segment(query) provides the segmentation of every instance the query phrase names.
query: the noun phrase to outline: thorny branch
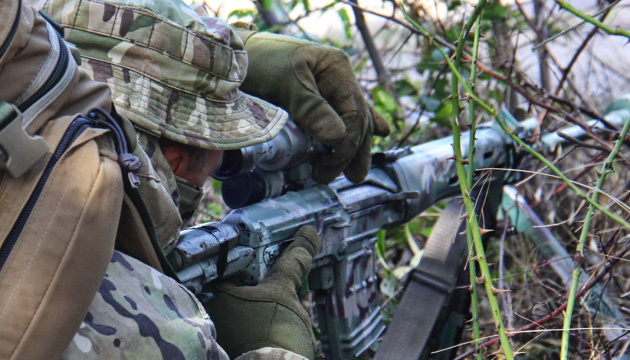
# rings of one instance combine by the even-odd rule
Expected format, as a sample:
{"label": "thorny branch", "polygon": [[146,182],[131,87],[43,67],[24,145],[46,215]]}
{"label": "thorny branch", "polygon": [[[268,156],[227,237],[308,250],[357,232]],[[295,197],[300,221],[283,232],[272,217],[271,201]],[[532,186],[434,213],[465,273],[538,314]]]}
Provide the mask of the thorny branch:
{"label": "thorny branch", "polygon": [[[626,244],[625,247],[615,254],[615,256],[609,258],[608,262],[604,265],[602,270],[598,274],[594,276],[577,292],[576,297],[581,297],[589,291],[611,272],[617,263],[619,263],[630,249],[630,244]],[[525,326],[509,332],[508,336],[513,337],[532,329],[539,327],[561,315],[567,306],[567,301],[560,306],[548,315]],[[471,349],[458,356],[455,360],[462,360],[474,354],[475,349]],[[499,342],[498,337],[481,344],[483,348],[487,348]]]}

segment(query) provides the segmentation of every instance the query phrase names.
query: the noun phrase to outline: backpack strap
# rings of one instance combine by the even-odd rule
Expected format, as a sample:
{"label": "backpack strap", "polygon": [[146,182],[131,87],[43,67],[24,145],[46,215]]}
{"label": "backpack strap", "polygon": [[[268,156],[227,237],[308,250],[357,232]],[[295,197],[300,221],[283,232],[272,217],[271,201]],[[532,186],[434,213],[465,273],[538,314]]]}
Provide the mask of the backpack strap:
{"label": "backpack strap", "polygon": [[148,207],[138,189],[139,181],[136,173],[140,167],[140,159],[133,153],[137,150],[144,152],[136,142],[137,136],[134,128],[130,121],[118,113],[114,107],[111,114],[99,108],[92,110],[89,114],[93,117],[99,117],[112,124],[118,141],[121,145],[118,150],[119,156],[119,162],[125,178],[124,187],[125,192],[123,200],[123,207],[116,242],[116,249],[135,258],[140,261],[179,281],[177,274],[166,257],[159,243],[155,225]]}
{"label": "backpack strap", "polygon": [[[14,178],[19,177],[45,155],[50,148],[42,137],[29,134],[26,130],[40,114],[52,104],[66,89],[74,77],[76,70],[76,65],[71,52],[62,37],[57,28],[47,21],[45,25],[47,29],[50,50],[44,61],[34,77],[28,81],[28,85],[11,104],[0,99],[0,169],[5,170]],[[14,25],[17,32],[21,13],[17,13]],[[9,44],[13,37],[8,34],[4,44]]]}

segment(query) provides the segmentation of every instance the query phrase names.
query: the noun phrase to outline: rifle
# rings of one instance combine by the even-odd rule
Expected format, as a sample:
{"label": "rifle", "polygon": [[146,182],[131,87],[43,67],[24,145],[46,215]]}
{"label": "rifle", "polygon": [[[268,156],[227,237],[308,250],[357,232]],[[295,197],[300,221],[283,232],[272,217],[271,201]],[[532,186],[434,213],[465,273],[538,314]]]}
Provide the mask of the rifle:
{"label": "rifle", "polygon": [[[377,296],[378,288],[374,245],[379,231],[403,225],[441,200],[457,195],[460,191],[453,156],[452,136],[412,147],[400,148],[373,154],[372,166],[365,181],[355,185],[341,176],[328,185],[316,184],[310,180],[308,162],[321,148],[295,126],[291,124],[272,141],[229,154],[226,162],[232,166],[219,172],[224,179],[223,195],[229,207],[235,208],[223,221],[206,223],[182,232],[179,243],[169,259],[183,284],[201,297],[212,282],[222,279],[245,285],[255,284],[261,279],[300,227],[310,224],[316,228],[322,240],[322,250],[313,263],[309,277],[309,285],[314,297],[323,350],[332,359],[354,358],[376,341],[385,328]],[[475,170],[487,168],[515,169],[523,156],[511,138],[494,121],[479,125],[477,131],[474,155],[468,154],[468,134],[462,134],[462,150]],[[581,139],[587,135],[583,128],[574,126],[563,130],[564,136],[553,133],[545,135],[538,143],[539,149],[553,149],[567,138]],[[588,124],[598,130],[619,128],[628,119],[630,106],[622,106],[621,110],[610,112],[603,121],[593,120]],[[528,138],[537,124],[536,117],[518,123],[508,112],[501,112],[500,117],[520,138]],[[498,184],[510,183],[519,176],[507,171],[494,171],[485,180]]]}

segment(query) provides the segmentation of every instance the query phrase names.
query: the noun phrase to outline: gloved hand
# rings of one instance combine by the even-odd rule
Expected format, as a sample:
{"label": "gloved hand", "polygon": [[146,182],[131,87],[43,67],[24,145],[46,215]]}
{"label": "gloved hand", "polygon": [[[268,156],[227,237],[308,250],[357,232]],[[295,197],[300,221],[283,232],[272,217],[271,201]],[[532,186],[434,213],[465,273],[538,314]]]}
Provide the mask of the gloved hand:
{"label": "gloved hand", "polygon": [[329,183],[343,171],[349,180],[356,183],[362,181],[369,171],[371,156],[372,135],[385,136],[389,135],[389,127],[385,119],[366,102],[354,74],[348,58],[341,50],[331,47],[286,36],[268,33],[240,30],[236,32],[243,38],[249,59],[247,76],[241,87],[244,92],[261,98],[287,110],[291,118],[317,140],[325,144],[333,146],[333,153],[324,155],[315,161],[312,176],[314,180],[323,183]]}
{"label": "gloved hand", "polygon": [[255,286],[237,286],[224,282],[216,286],[213,299],[206,304],[207,310],[216,327],[217,333],[217,341],[228,354],[230,358],[234,358],[246,352],[266,347],[282,348],[312,359],[314,358],[314,339],[309,316],[297,296],[296,291],[310,270],[312,260],[318,253],[321,247],[321,241],[315,229],[310,226],[304,226],[297,232],[295,241],[288,246],[268,273],[265,279]]}

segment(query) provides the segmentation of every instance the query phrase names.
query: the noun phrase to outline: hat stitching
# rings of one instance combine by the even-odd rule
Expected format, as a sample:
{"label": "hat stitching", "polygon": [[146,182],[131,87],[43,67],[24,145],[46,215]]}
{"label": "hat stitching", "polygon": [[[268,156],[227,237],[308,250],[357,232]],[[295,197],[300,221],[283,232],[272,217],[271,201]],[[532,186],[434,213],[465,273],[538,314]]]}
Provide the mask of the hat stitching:
{"label": "hat stitching", "polygon": [[[173,131],[181,135],[190,134],[198,134],[205,137],[209,137],[210,135],[206,133],[195,131],[191,129],[183,129],[172,124],[166,124],[162,126],[168,127],[173,129]],[[184,113],[176,109],[181,106],[180,101],[176,101],[174,106],[171,108],[173,112],[184,117],[190,117],[199,120],[205,121],[205,119],[192,113]],[[137,92],[132,91],[123,86],[118,89],[117,92],[122,92],[131,98],[139,100],[143,100],[143,98],[137,95]],[[144,112],[140,112],[131,107],[124,109],[138,115],[148,121],[156,125],[158,125],[155,121],[151,120]],[[247,136],[253,136],[257,133],[262,132],[263,135],[269,132],[267,129],[269,129],[271,124],[278,121],[271,118],[269,124],[264,128],[257,126],[258,130],[257,131]],[[248,124],[247,126],[240,126],[228,131],[222,131],[208,127],[208,130],[213,133],[220,133],[233,132],[248,126],[252,126],[252,124]],[[223,122],[225,124],[246,119],[250,116],[246,116],[238,119],[233,119]],[[155,92],[151,94],[167,99],[165,95]],[[220,118],[223,114],[215,113],[214,116]],[[151,91],[151,89],[140,84],[139,86]],[[115,78],[120,81],[122,79],[114,73]],[[160,108],[161,113],[166,111]],[[152,81],[149,77],[148,81]],[[239,96],[243,96],[242,92]],[[242,110],[238,112],[242,114]]]}
{"label": "hat stitching", "polygon": [[[182,136],[194,135],[198,135],[202,137],[201,141],[208,142],[206,139],[210,137],[222,140],[222,142],[218,144],[242,142],[242,139],[248,140],[251,137],[260,138],[270,133],[270,129],[274,127],[274,125],[282,119],[282,111],[279,111],[274,117],[270,119],[269,124],[263,128],[255,125],[256,131],[250,134],[235,138],[225,138],[221,137],[220,134],[233,133],[244,127],[238,127],[228,131],[223,131],[207,128],[212,131],[207,134],[196,131],[192,129],[183,129],[170,124],[158,124],[150,118],[149,118],[145,112],[141,112],[132,107],[130,108],[123,108],[122,110],[131,112],[146,120],[155,126],[160,127],[167,127],[172,131]],[[242,118],[229,121],[230,122],[246,119],[247,118]],[[186,116],[195,117],[195,116],[184,114]],[[219,136],[212,136],[213,133]],[[199,116],[195,118],[201,119]],[[130,95],[126,90],[125,92]],[[178,106],[182,106],[179,103]]]}
{"label": "hat stitching", "polygon": [[[188,49],[189,38],[189,34],[185,33],[184,35],[185,37],[184,44],[184,48],[182,52],[181,53],[181,61],[185,63],[189,63],[188,62],[186,59],[184,59]],[[195,58],[193,57],[195,56],[191,57],[191,60]],[[192,61],[190,61],[191,65],[192,63]],[[212,69],[211,66],[210,69]]]}
{"label": "hat stitching", "polygon": [[[114,14],[112,18],[115,20],[111,22],[111,26],[108,37],[109,36],[111,37],[115,36],[114,33],[117,21],[121,19],[119,19],[119,14],[121,10],[121,9],[113,4],[108,4],[110,5],[115,9]],[[108,5],[103,3],[103,6],[107,6]],[[77,14],[79,13],[77,10]],[[84,0],[80,0],[82,1]]]}
{"label": "hat stitching", "polygon": [[[171,112],[176,114],[178,118],[185,117],[189,117],[196,120],[207,121],[205,118],[191,113],[183,112],[176,109],[183,105],[179,101],[175,101],[175,106],[171,107]],[[118,92],[123,92],[130,98],[138,100],[144,100],[143,97],[137,95],[137,93],[123,88],[125,90],[119,89]],[[220,124],[228,124],[249,118],[249,116],[245,116],[240,118],[235,118],[226,121],[220,122]],[[141,115],[146,119],[151,119],[147,117],[145,112],[141,112],[132,107],[128,111]],[[225,114],[220,114],[215,112],[212,117],[219,118],[224,117]],[[198,134],[207,135],[201,132],[185,129],[182,130]],[[234,128],[233,131],[239,131],[237,130],[253,125],[249,124],[246,126],[242,126]],[[208,129],[212,132],[226,132],[215,129],[209,126]],[[159,112],[166,113],[166,110],[162,108],[157,108]],[[180,129],[182,129],[172,124],[166,124],[163,126],[171,126]],[[165,95],[153,93],[163,98],[167,98]],[[242,114],[245,109],[242,109],[237,113]],[[149,120],[153,123],[158,124],[154,121]],[[214,121],[216,124],[220,121]]]}
{"label": "hat stitching", "polygon": [[[214,102],[221,103],[231,103],[235,101],[233,100],[229,101],[211,98],[201,95],[190,90],[185,89],[168,83],[163,82],[147,74],[138,71],[132,68],[118,64],[102,60],[103,59],[93,57],[91,56],[81,55],[82,58],[90,60],[109,64],[109,65],[113,66],[133,72],[154,82],[162,86],[175,89],[182,92],[187,93],[194,96],[207,98]],[[238,81],[233,81],[222,79],[230,82],[236,82]],[[122,81],[123,79],[118,78]]]}
{"label": "hat stitching", "polygon": [[[142,101],[145,100],[144,97],[137,95],[137,92],[129,90],[124,86],[120,86],[120,88],[116,91],[123,92],[129,96],[130,98]],[[201,117],[179,111],[174,107],[172,107],[172,112],[195,118],[196,119],[203,120]],[[163,101],[167,101],[168,97],[165,95],[156,92],[152,92],[153,96],[157,96],[161,97]],[[197,98],[201,98],[205,101],[212,102],[212,101],[195,94],[188,94]],[[215,111],[212,115],[217,117],[227,115],[216,112]],[[223,122],[226,123],[236,120],[239,120],[249,118],[248,116]],[[142,85],[137,85],[147,90],[152,91],[151,87],[147,87]],[[123,80],[119,76],[115,74],[113,76],[119,81]],[[179,100],[175,101],[176,107],[181,105]],[[148,77],[145,79],[151,82],[152,80]],[[166,112],[163,108],[159,108],[161,111]],[[238,113],[242,112],[242,108]],[[214,109],[214,106],[209,108]],[[163,104],[162,102],[159,104]],[[266,108],[269,109],[269,107]]]}
{"label": "hat stitching", "polygon": [[83,0],[79,0],[79,2],[77,6],[77,10],[74,15],[73,24],[76,23],[77,19],[81,9],[82,3],[83,5]]}
{"label": "hat stitching", "polygon": [[[191,137],[203,143],[214,145],[215,147],[223,145],[242,143],[252,143],[250,144],[259,143],[256,140],[261,138],[270,137],[271,132],[269,130],[275,126],[281,118],[281,116],[276,116],[272,122],[270,122],[268,126],[263,129],[260,129],[253,133],[240,137],[222,137],[221,134],[226,135],[226,133],[234,133],[238,128],[234,130],[221,132],[217,131],[212,131],[220,136],[213,136],[210,134],[204,134],[187,130],[184,132],[179,128],[170,125],[166,126],[162,125],[166,130],[168,126],[169,130],[184,138]],[[153,124],[156,124],[145,116],[147,115],[130,108],[128,108],[123,110],[125,110],[138,115]]]}
{"label": "hat stitching", "polygon": [[147,40],[147,44],[151,44],[151,40],[152,41],[155,28],[155,22],[153,22],[153,26],[152,24],[148,39]]}
{"label": "hat stitching", "polygon": [[[140,40],[132,42],[129,39],[113,34],[113,28],[115,24],[119,19],[119,9],[127,9],[136,14],[151,16],[155,20],[159,20],[171,28],[184,32],[187,36],[191,36],[205,39],[214,45],[225,49],[231,52],[245,52],[242,50],[236,50],[213,37],[205,34],[194,31],[173,22],[153,12],[146,9],[142,9],[115,4],[106,4],[100,1],[92,0],[80,0],[79,6],[74,20],[71,24],[66,24],[67,27],[81,30],[85,30],[97,34],[101,34],[109,37],[140,45],[144,47],[149,48],[183,62],[190,63],[183,58],[184,51],[181,57],[168,53],[145,42]],[[115,19],[112,23],[112,29],[109,35],[105,33],[91,29],[83,22],[77,24],[77,19],[82,2],[90,2],[102,5],[113,5],[116,9]],[[151,32],[155,28],[156,24],[154,21]],[[193,63],[189,64],[193,66],[200,66]]]}
{"label": "hat stitching", "polygon": [[[74,27],[68,26],[68,28],[86,32],[100,36],[123,41],[123,42],[139,46],[156,52],[160,54],[190,66],[196,69],[213,75],[223,80],[233,82],[242,82],[242,79],[230,78],[229,76],[232,69],[232,63],[235,62],[235,58],[237,54],[233,54],[228,61],[224,61],[230,64],[229,70],[224,72],[228,74],[220,74],[212,69],[208,69],[207,65],[203,67],[187,60],[182,57],[175,56],[158,48],[138,42],[129,41],[128,39],[119,37],[115,35],[108,35],[102,32],[96,31],[92,29],[75,26]],[[111,63],[100,58],[96,58],[82,54],[81,57]],[[245,51],[231,50],[232,53],[246,53]],[[220,63],[222,62],[215,59],[213,63]]]}

